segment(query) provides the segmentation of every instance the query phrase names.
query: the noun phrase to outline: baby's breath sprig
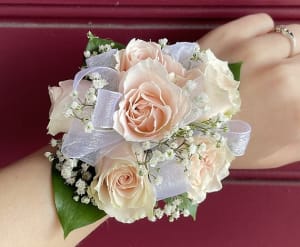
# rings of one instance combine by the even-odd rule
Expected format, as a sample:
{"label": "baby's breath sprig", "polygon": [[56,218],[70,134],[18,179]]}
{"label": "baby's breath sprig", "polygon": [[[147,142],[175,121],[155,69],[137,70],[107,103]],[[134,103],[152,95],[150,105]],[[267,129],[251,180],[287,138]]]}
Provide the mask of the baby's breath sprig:
{"label": "baby's breath sprig", "polygon": [[91,120],[91,113],[94,109],[95,107],[98,94],[98,90],[108,85],[108,83],[104,78],[103,79],[99,73],[95,72],[96,73],[92,73],[87,77],[92,81],[91,85],[88,90],[87,90],[83,99],[80,98],[78,93],[76,90],[72,92],[72,96],[71,94],[73,100],[67,109],[65,113],[65,117],[70,118],[74,118],[79,120],[83,123],[85,131],[90,134],[94,129],[94,127]]}
{"label": "baby's breath sprig", "polygon": [[[95,90],[102,88],[107,85],[108,85],[108,82],[103,78],[102,77],[98,72],[94,72],[89,75],[89,79],[92,80],[93,86],[92,88]],[[94,93],[95,95],[95,92]]]}
{"label": "baby's breath sprig", "polygon": [[196,47],[194,50],[194,51],[190,59],[192,61],[199,62],[203,62],[201,63],[207,62],[207,51],[208,51],[207,49],[203,50],[202,51],[200,47]]}
{"label": "baby's breath sprig", "polygon": [[99,45],[98,50],[100,54],[108,51],[111,50],[114,45],[115,45],[113,41],[111,44],[107,44]]}
{"label": "baby's breath sprig", "polygon": [[228,127],[226,124],[227,118],[223,115],[217,115],[217,116],[204,121],[198,122],[194,122],[189,125],[193,131],[197,131],[200,132],[205,135],[209,135],[213,137],[217,137],[219,132],[223,133],[222,132],[224,133],[228,131]]}
{"label": "baby's breath sprig", "polygon": [[162,50],[167,44],[168,42],[168,39],[166,38],[161,38],[163,39],[159,39],[158,42],[158,43],[161,47]]}
{"label": "baby's breath sprig", "polygon": [[84,162],[79,160],[65,157],[61,151],[61,140],[52,139],[50,144],[57,148],[55,152],[56,153],[46,152],[45,155],[49,160],[51,162],[55,165],[56,170],[60,172],[62,178],[64,179],[65,183],[73,188],[73,199],[82,203],[88,204],[92,202],[87,192],[88,187],[91,183],[95,174],[95,168]]}
{"label": "baby's breath sprig", "polygon": [[[149,149],[145,150],[140,150],[140,152],[136,151],[135,154],[138,165],[139,172],[137,173],[141,176],[148,175],[149,179],[156,185],[158,185],[162,183],[162,178],[159,174],[160,167],[155,167],[157,163],[158,162],[153,163],[153,155],[155,155],[155,150],[154,153],[150,147]],[[153,169],[151,173],[149,172],[151,167]],[[140,153],[141,151],[142,153],[142,154]]]}
{"label": "baby's breath sprig", "polygon": [[147,141],[141,144],[140,147],[139,155],[135,154],[138,161],[140,175],[145,175],[147,172],[151,181],[156,183],[157,179],[161,182],[159,175],[159,163],[169,160],[176,160],[184,166],[184,171],[188,173],[191,162],[192,155],[198,155],[199,159],[201,160],[206,151],[206,147],[205,143],[195,144],[194,137],[195,135],[205,135],[213,137],[216,141],[216,146],[220,147],[225,144],[226,139],[219,133],[228,131],[228,128],[226,124],[227,118],[221,114],[217,116],[201,122],[195,122],[180,128],[175,128],[167,137],[156,143],[154,142]]}
{"label": "baby's breath sprig", "polygon": [[89,50],[85,50],[84,53],[83,53],[85,58],[89,58],[91,56],[91,52]]}
{"label": "baby's breath sprig", "polygon": [[150,220],[154,221],[157,219],[161,219],[164,215],[168,217],[169,221],[172,222],[177,219],[182,215],[185,217],[192,216],[195,220],[196,216],[196,213],[198,204],[193,202],[192,200],[188,198],[188,195],[189,194],[185,193],[180,195],[165,199],[164,202],[164,206],[160,208],[158,204],[154,209],[154,218]]}
{"label": "baby's breath sprig", "polygon": [[102,53],[106,52],[114,48],[118,48],[115,46],[117,46],[115,42],[113,41],[106,40],[100,39],[97,36],[93,35],[91,31],[90,30],[87,34],[88,40],[89,38],[89,43],[85,51],[84,52],[84,57],[87,58],[92,57],[90,56],[95,56]]}
{"label": "baby's breath sprig", "polygon": [[201,61],[201,54],[202,50],[201,52],[200,47],[196,47],[194,50],[194,51],[191,58],[190,59],[190,60],[198,62],[199,61]]}

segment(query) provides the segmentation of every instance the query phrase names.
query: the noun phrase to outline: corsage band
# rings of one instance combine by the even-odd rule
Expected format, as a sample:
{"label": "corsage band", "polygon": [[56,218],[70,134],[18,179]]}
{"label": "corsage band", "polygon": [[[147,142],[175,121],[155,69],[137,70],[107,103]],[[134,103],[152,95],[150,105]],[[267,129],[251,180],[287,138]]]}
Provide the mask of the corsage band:
{"label": "corsage band", "polygon": [[53,164],[53,185],[57,212],[64,230],[65,236],[72,230],[96,221],[106,214],[121,222],[130,223],[146,217],[152,222],[166,215],[172,222],[181,215],[196,217],[197,206],[205,199],[207,193],[217,191],[223,188],[221,182],[229,173],[230,162],[236,157],[244,154],[250,137],[251,127],[241,120],[231,120],[232,116],[240,110],[239,75],[241,63],[231,64],[220,60],[209,50],[200,50],[198,43],[180,42],[170,45],[166,39],[162,39],[157,42],[133,39],[125,46],[116,42],[99,38],[89,32],[84,65],[73,80],[59,82],[59,87],[48,87],[52,104],[48,132],[54,136],[63,133],[62,138],[52,139],[51,144],[57,150],[53,153],[47,152],[46,155]]}

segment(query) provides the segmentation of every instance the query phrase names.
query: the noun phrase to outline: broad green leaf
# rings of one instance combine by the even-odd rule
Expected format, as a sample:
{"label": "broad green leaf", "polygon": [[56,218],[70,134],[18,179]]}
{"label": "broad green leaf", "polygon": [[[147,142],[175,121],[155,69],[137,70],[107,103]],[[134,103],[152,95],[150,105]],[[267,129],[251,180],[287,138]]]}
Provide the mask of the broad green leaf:
{"label": "broad green leaf", "polygon": [[64,232],[64,238],[66,238],[71,231],[76,229],[90,224],[100,219],[106,215],[105,212],[100,210],[93,205],[89,205],[83,204],[79,202],[75,202],[72,197],[73,197],[73,188],[65,184],[63,179],[60,175],[59,171],[55,170],[55,163],[52,166],[52,179],[54,194],[55,204],[58,216]]}
{"label": "broad green leaf", "polygon": [[242,64],[242,62],[240,62],[236,63],[228,64],[229,68],[233,74],[234,78],[236,81],[240,81],[240,72]]}
{"label": "broad green leaf", "polygon": [[117,49],[122,49],[126,47],[122,44],[109,39],[103,39],[98,37],[94,35],[90,32],[88,32],[88,39],[89,39],[88,43],[86,47],[86,50],[91,51],[89,52],[98,51],[99,45],[113,44],[112,47],[112,48]]}

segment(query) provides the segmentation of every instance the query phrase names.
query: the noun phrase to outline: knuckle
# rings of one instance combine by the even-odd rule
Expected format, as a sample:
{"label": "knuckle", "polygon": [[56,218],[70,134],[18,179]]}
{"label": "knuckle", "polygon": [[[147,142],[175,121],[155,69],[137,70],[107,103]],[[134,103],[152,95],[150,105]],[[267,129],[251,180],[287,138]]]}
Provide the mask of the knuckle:
{"label": "knuckle", "polygon": [[265,13],[260,13],[253,15],[259,20],[257,21],[268,24],[270,26],[274,26],[274,21],[273,19],[269,14]]}
{"label": "knuckle", "polygon": [[269,31],[274,28],[274,22],[272,18],[269,14],[265,13],[259,13],[257,14],[252,14],[244,17],[240,19],[240,21],[247,24],[252,26],[253,28],[261,30]]}

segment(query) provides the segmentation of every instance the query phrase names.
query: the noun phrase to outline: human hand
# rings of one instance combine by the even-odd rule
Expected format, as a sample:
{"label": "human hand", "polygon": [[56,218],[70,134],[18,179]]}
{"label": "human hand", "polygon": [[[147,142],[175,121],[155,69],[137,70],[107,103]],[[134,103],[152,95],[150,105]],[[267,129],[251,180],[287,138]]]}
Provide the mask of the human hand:
{"label": "human hand", "polygon": [[[300,71],[299,67],[300,63],[300,45],[296,45],[293,55],[290,56],[291,46],[290,40],[282,34],[274,32],[274,24],[272,18],[265,14],[258,14],[247,16],[226,24],[210,32],[199,40],[201,49],[205,49],[209,48],[214,51],[217,57],[230,62],[237,62],[242,61],[240,92],[242,101],[241,111],[234,117],[246,121],[252,126],[252,132],[251,139],[246,154],[236,160],[232,164],[232,168],[241,168],[245,169],[277,167],[300,160],[300,99],[299,95],[300,89]],[[296,40],[300,41],[300,25],[287,25],[287,28],[295,34]]]}

